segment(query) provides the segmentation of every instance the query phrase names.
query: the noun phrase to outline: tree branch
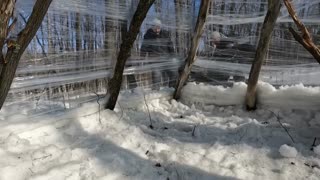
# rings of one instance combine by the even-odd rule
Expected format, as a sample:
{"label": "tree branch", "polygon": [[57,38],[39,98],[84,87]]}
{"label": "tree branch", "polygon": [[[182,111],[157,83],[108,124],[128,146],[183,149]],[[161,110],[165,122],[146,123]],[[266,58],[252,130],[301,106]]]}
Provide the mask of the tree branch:
{"label": "tree branch", "polygon": [[[36,35],[35,34],[36,39],[42,50],[42,52],[45,57],[47,57],[47,55],[45,51],[44,45],[42,44],[41,43],[39,37]],[[25,23],[27,23],[27,19],[20,13],[19,14],[21,18],[22,18]]]}
{"label": "tree branch", "polygon": [[25,27],[18,35],[18,42],[21,47],[26,47],[23,49],[25,49],[35,35],[37,31],[38,28],[35,31],[34,29],[35,27],[40,27],[41,24],[44,17],[47,12],[47,10],[49,7],[52,1],[53,0],[37,0],[35,4],[32,12]]}
{"label": "tree branch", "polygon": [[[0,110],[3,105],[9,91],[11,85],[17,68],[21,57],[23,53],[35,35],[42,22],[45,15],[52,1],[53,0],[37,0],[33,8],[31,15],[28,20],[25,27],[18,35],[17,41],[14,42],[14,46],[8,49],[5,59],[8,62],[1,67],[0,81]],[[0,50],[2,51],[2,47]],[[0,23],[1,26],[1,20]],[[1,35],[0,38],[1,40]]]}
{"label": "tree branch", "polygon": [[293,28],[289,28],[289,30],[295,39],[297,41],[308,51],[311,53],[311,54],[318,62],[320,65],[320,50],[314,43],[310,34],[308,30],[305,26],[299,19],[290,0],[284,0],[284,3],[288,10],[289,14],[302,34],[302,36],[299,35]]}
{"label": "tree branch", "polygon": [[270,110],[269,110],[272,114],[273,112],[273,114],[277,119],[277,120],[281,127],[285,130],[287,134],[290,138],[293,143],[295,143],[294,139],[293,138],[286,127],[281,123],[280,119],[280,115],[278,113],[278,115],[274,113],[276,112],[274,112]]}

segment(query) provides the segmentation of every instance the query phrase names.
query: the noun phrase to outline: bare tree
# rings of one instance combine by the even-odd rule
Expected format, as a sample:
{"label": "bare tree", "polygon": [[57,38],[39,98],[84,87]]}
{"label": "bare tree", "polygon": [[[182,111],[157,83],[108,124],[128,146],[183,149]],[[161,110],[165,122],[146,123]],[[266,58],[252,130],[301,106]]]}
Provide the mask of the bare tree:
{"label": "bare tree", "polygon": [[130,55],[130,52],[134,42],[139,32],[141,25],[145,18],[147,13],[154,2],[156,0],[140,0],[134,15],[132,19],[130,24],[129,31],[126,33],[124,38],[120,47],[120,50],[117,57],[117,61],[115,67],[114,73],[112,77],[108,83],[107,92],[107,102],[105,106],[106,109],[110,109],[113,110],[116,104],[120,90],[122,82],[122,78],[125,65],[126,62]]}
{"label": "bare tree", "polygon": [[265,60],[267,52],[267,50],[269,46],[272,35],[273,30],[276,23],[276,21],[280,12],[281,5],[281,1],[277,0],[268,0],[268,9],[263,25],[261,29],[261,34],[260,38],[253,63],[251,68],[249,77],[247,90],[246,95],[246,104],[247,110],[254,110],[256,109],[257,99],[257,95],[256,90],[260,72],[262,65]]}
{"label": "bare tree", "polygon": [[302,32],[302,36],[299,35],[294,29],[290,27],[289,30],[292,34],[296,41],[298,41],[304,48],[310,52],[317,61],[319,64],[320,62],[320,49],[314,43],[310,34],[308,30],[304,25],[298,18],[293,6],[289,0],[284,0],[284,3],[287,8],[290,15],[300,31]]}
{"label": "bare tree", "polygon": [[187,57],[185,61],[184,68],[180,73],[179,79],[178,79],[176,87],[174,94],[174,99],[178,99],[180,98],[181,90],[183,86],[187,80],[191,71],[192,66],[195,61],[195,58],[199,43],[200,38],[204,30],[204,27],[208,12],[209,8],[210,0],[202,0],[201,3],[197,21],[192,39],[190,50]]}
{"label": "bare tree", "polygon": [[[16,0],[1,0],[0,3],[0,58],[1,62],[0,67],[0,110],[3,105],[10,88],[20,59],[23,53],[35,35],[42,22],[45,15],[52,1],[53,0],[37,0],[33,8],[31,15],[28,20],[25,27],[18,34],[17,39],[8,39],[9,32],[14,24],[9,25],[10,20],[13,16],[14,7],[15,7]],[[3,48],[6,43],[7,48]],[[5,56],[4,58],[3,51],[5,51]]]}

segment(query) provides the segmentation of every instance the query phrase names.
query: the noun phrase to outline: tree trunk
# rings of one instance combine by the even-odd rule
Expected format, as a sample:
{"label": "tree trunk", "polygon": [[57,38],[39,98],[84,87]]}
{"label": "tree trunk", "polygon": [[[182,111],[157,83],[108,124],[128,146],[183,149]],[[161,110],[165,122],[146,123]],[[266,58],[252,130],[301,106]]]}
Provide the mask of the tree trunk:
{"label": "tree trunk", "polygon": [[261,34],[260,38],[253,63],[251,68],[249,77],[247,90],[246,95],[246,104],[247,110],[255,110],[256,108],[257,101],[256,92],[259,75],[263,62],[265,61],[267,50],[269,46],[275,24],[279,14],[280,13],[281,1],[277,0],[268,0],[268,10],[261,30]]}
{"label": "tree trunk", "polygon": [[136,38],[138,34],[142,23],[145,18],[147,13],[154,2],[156,0],[140,0],[138,6],[132,19],[130,25],[129,30],[126,34],[120,47],[120,51],[118,54],[117,60],[113,76],[108,83],[107,92],[107,102],[105,106],[106,109],[109,109],[113,110],[116,104],[120,90],[121,86],[123,73],[126,61],[129,58],[131,49]]}
{"label": "tree trunk", "polygon": [[3,53],[3,48],[6,43],[6,40],[9,33],[8,30],[10,29],[9,26],[9,22],[11,18],[13,15],[15,3],[15,0],[1,0],[0,5],[0,19],[1,17],[0,24],[0,75],[2,70],[5,59]]}
{"label": "tree trunk", "polygon": [[[2,70],[0,76],[0,110],[3,105],[10,88],[20,59],[23,53],[32,39],[35,35],[42,22],[43,19],[52,1],[53,0],[37,0],[35,4],[32,12],[24,29],[19,33],[16,41],[12,41],[10,44],[7,42],[8,49],[6,54],[5,61],[6,63],[3,64]],[[2,13],[0,17],[1,18],[5,18]],[[1,14],[2,10],[2,5],[1,8]],[[3,39],[0,40],[3,41]]]}
{"label": "tree trunk", "polygon": [[184,68],[180,73],[179,79],[178,79],[174,94],[174,99],[178,99],[180,98],[181,90],[183,86],[186,82],[191,71],[192,66],[195,60],[196,53],[198,48],[200,38],[203,32],[205,23],[207,16],[208,13],[210,0],[202,0],[201,3],[197,21],[192,39],[190,50],[187,57],[185,61]]}
{"label": "tree trunk", "polygon": [[[43,45],[37,35],[35,35],[35,38],[39,46],[41,47],[43,56],[46,57],[47,57],[47,55],[45,51],[44,44]],[[27,23],[27,20],[21,13],[19,14],[21,18],[24,22],[25,23]],[[36,50],[37,48],[36,45],[37,46],[35,42],[35,48]],[[41,28],[41,25],[40,26]]]}

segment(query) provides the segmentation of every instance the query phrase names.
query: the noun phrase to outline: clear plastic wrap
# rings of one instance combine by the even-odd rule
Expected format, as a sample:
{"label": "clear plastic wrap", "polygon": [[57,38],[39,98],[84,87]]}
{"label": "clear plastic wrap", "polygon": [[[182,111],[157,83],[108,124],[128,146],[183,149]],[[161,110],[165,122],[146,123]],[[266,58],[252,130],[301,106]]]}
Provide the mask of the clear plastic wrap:
{"label": "clear plastic wrap", "polygon": [[[40,107],[38,103],[49,104],[53,109],[57,107],[70,108],[75,107],[84,102],[97,99],[96,95],[105,93],[106,85],[113,72],[113,68],[122,38],[130,23],[131,19],[139,0],[54,0],[36,36],[30,44],[22,58],[9,94],[6,105],[16,104],[26,101],[38,102],[33,109],[33,111]],[[261,27],[267,8],[267,0],[214,0],[210,8],[205,30],[201,38],[197,59],[189,80],[221,85],[229,85],[236,81],[245,81],[248,77]],[[194,0],[177,0],[173,1],[161,0],[156,0],[145,20],[131,52],[131,56],[127,62],[124,76],[123,89],[130,89],[140,86],[149,89],[158,89],[162,87],[173,85],[178,74],[178,70],[186,57],[189,49],[194,26],[196,22],[200,1]],[[289,25],[295,27],[283,5],[281,11],[260,79],[275,85],[287,85],[301,83],[308,85],[320,85],[320,80],[318,76],[319,66],[310,54],[300,45],[294,41],[288,30]],[[315,42],[319,42],[319,32],[320,0],[294,0],[293,2],[300,18],[307,26],[313,35]],[[24,25],[32,9],[34,0],[17,1],[15,16],[18,18],[18,24],[10,36],[15,36]],[[142,50],[146,42],[145,38],[148,30],[160,25],[162,32],[166,32],[166,41],[160,41],[153,39],[148,41],[149,45],[164,48],[173,48],[169,51],[159,51],[155,53]],[[212,44],[212,35],[214,31],[219,31],[222,40],[230,44],[231,48],[215,48]],[[155,24],[155,19],[160,20],[160,24]],[[57,102],[64,105],[56,106]]]}

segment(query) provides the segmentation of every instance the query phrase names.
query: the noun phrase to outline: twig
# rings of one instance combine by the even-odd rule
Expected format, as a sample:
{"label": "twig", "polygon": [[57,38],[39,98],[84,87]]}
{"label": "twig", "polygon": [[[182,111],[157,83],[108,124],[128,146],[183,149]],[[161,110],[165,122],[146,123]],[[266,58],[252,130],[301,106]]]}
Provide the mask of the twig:
{"label": "twig", "polygon": [[174,166],[174,168],[176,172],[177,178],[178,180],[181,179],[180,176],[178,169]]}
{"label": "twig", "polygon": [[28,168],[32,175],[33,173],[34,175],[34,171],[30,168]]}
{"label": "twig", "polygon": [[101,120],[101,114],[100,116],[101,112],[101,105],[99,101],[101,98],[104,98],[104,96],[100,97],[98,93],[94,92],[93,92],[97,97],[97,102],[99,106],[99,111],[98,112],[99,116],[98,114],[99,118],[99,122],[101,126],[102,125]]}
{"label": "twig", "polygon": [[316,143],[317,137],[315,137],[312,145],[311,144],[311,149],[313,152],[314,148],[315,146],[316,148]]}
{"label": "twig", "polygon": [[248,132],[248,127],[246,127],[245,130],[245,132],[240,136],[239,141],[243,141],[242,140],[246,135]]}
{"label": "twig", "polygon": [[124,114],[124,113],[123,109],[119,101],[118,104],[121,110],[121,115],[118,121],[120,121],[122,118]]}
{"label": "twig", "polygon": [[315,147],[316,146],[316,142],[317,138],[315,136],[312,146]]}
{"label": "twig", "polygon": [[195,134],[195,129],[196,129],[198,125],[194,125],[192,132],[192,135],[194,138]]}
{"label": "twig", "polygon": [[277,116],[273,111],[269,110],[270,112],[274,114],[274,115],[277,119],[277,120],[282,128],[284,129],[292,141],[294,144],[295,142],[293,138],[290,134],[287,128],[283,126],[282,122],[281,124],[279,113]]}
{"label": "twig", "polygon": [[144,101],[148,111],[149,118],[150,124],[149,126],[152,130],[153,128],[152,121],[150,112],[148,104],[147,104],[144,92],[143,93]]}
{"label": "twig", "polygon": [[37,96],[36,98],[36,107],[35,111],[37,111],[41,97],[42,95],[46,93],[46,89],[45,88],[41,91],[43,92],[38,93],[40,94],[37,99]]}
{"label": "twig", "polygon": [[52,154],[50,154],[37,158],[33,158],[32,161],[41,160],[48,158],[48,157],[52,157]]}

